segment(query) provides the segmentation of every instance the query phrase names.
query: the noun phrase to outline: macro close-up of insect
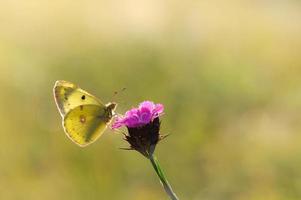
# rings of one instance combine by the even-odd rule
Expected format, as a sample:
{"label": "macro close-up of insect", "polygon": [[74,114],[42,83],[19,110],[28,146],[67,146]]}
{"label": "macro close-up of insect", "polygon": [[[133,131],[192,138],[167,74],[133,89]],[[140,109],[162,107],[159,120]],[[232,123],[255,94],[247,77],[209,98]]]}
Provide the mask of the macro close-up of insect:
{"label": "macro close-up of insect", "polygon": [[114,115],[114,111],[117,105],[116,103],[110,103],[104,104],[96,97],[91,94],[80,88],[76,85],[72,83],[67,81],[60,80],[56,82],[53,91],[56,104],[59,111],[62,117],[62,124],[65,132],[68,137],[75,143],[83,147],[88,145],[92,143],[98,139],[102,134],[105,130],[112,119]]}
{"label": "macro close-up of insect", "polygon": [[301,1],[292,0],[268,1],[209,1],[113,0],[105,1],[91,0],[79,1],[61,0],[57,1],[43,0],[0,0],[0,87],[1,91],[0,106],[1,137],[0,144],[0,200],[168,200],[301,200],[301,55]]}

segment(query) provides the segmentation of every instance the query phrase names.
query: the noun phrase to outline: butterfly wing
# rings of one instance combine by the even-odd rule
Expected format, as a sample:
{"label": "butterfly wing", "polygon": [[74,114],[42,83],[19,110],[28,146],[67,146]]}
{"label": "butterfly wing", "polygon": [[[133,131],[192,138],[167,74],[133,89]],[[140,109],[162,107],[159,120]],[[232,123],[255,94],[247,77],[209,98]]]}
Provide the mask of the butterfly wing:
{"label": "butterfly wing", "polygon": [[71,110],[76,107],[81,105],[85,105],[89,104],[98,105],[104,108],[104,104],[98,99],[94,96],[83,90],[76,85],[72,83],[67,81],[59,80],[60,81],[56,81],[54,88],[54,95],[56,104],[61,115],[63,117]]}
{"label": "butterfly wing", "polygon": [[104,106],[94,105],[81,105],[74,108],[67,113],[64,118],[63,122],[63,126],[66,133],[70,139],[80,146],[84,147],[91,143],[93,143],[96,139],[100,137],[106,128],[112,117],[112,112]]}

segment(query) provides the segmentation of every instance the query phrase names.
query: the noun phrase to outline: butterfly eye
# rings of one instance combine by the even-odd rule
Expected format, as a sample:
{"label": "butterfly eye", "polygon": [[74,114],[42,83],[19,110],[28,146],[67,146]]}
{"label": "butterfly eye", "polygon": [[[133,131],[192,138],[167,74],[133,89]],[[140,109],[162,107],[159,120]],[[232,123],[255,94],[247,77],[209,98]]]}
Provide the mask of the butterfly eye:
{"label": "butterfly eye", "polygon": [[86,96],[84,95],[82,95],[81,99],[84,100],[85,100]]}

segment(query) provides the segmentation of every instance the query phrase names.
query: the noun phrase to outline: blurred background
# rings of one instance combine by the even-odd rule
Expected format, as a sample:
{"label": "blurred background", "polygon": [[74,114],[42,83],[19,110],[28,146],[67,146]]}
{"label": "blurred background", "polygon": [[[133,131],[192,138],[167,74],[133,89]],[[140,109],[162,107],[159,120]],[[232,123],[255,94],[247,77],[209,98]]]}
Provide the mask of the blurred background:
{"label": "blurred background", "polygon": [[1,91],[0,106],[1,137],[0,142],[0,199],[17,200],[109,199],[116,200],[159,200],[167,198],[148,160],[135,152],[123,151],[118,148],[128,146],[120,134],[107,130],[99,140],[86,148],[79,148],[66,137],[61,126],[61,119],[54,102],[52,90],[55,81],[62,79],[76,83],[105,102],[112,100],[113,92],[126,86],[126,91],[116,96],[119,103],[117,111],[121,113],[144,100],[151,100],[165,104],[165,114],[162,118],[162,134],[172,134],[157,146],[156,153],[173,187],[181,200],[301,200],[301,16],[301,2],[296,0],[260,1],[240,1],[236,0],[220,1],[176,1],[102,0],[75,1],[65,0],[55,1],[39,0],[1,0],[0,5],[0,87]]}

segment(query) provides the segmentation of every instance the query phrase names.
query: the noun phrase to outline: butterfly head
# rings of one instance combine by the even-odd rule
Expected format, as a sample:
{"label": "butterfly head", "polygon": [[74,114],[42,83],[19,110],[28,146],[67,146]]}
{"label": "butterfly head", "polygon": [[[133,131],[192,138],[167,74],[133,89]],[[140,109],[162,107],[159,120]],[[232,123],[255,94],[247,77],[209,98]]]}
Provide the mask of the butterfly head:
{"label": "butterfly head", "polygon": [[117,103],[113,102],[109,102],[111,103],[106,104],[107,109],[113,112],[116,108],[117,107]]}

